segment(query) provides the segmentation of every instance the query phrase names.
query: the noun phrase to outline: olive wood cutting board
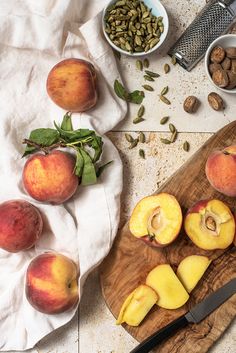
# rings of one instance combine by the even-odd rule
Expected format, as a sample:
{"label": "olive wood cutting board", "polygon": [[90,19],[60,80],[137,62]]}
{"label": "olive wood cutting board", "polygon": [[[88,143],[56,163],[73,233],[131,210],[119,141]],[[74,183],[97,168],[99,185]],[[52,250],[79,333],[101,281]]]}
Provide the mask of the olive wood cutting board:
{"label": "olive wood cutting board", "polygon": [[[162,309],[156,306],[151,310],[139,327],[131,327],[125,324],[123,326],[129,333],[139,341],[143,341],[147,337],[182,315],[212,292],[236,276],[236,252],[234,247],[226,250],[205,251],[198,248],[191,242],[182,229],[178,238],[169,246],[157,249],[149,246],[132,236],[127,223],[118,233],[112,248],[109,254],[100,267],[100,275],[102,291],[107,305],[116,318],[125,299],[139,284],[145,283],[145,279],[149,271],[159,264],[170,263],[175,270],[182,258],[193,254],[206,255],[213,260],[203,277],[191,294],[190,299],[182,308],[175,310]],[[184,215],[187,209],[196,202],[202,199],[217,198],[227,203],[232,211],[236,212],[236,198],[229,198],[214,190],[209,184],[205,175],[204,169],[207,158],[211,151],[225,147],[236,143],[236,120],[226,126],[215,134],[155,193],[166,192],[175,196],[181,205]],[[199,324],[192,324],[178,332],[159,346],[153,351],[161,353],[205,353],[222,334],[234,318],[236,314],[236,295],[235,295]]]}

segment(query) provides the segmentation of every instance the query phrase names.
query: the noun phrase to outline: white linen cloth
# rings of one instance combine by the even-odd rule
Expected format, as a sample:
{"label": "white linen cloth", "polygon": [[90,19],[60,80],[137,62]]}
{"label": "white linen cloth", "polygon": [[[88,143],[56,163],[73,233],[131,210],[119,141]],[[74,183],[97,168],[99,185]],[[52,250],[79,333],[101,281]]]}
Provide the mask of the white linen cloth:
{"label": "white linen cloth", "polygon": [[[108,138],[104,136],[104,150],[101,163],[111,160],[115,161],[104,172],[96,185],[85,187],[79,187],[74,197],[63,205],[54,206],[37,202],[28,196],[23,188],[21,174],[26,159],[21,159],[24,147],[21,143],[22,139],[28,137],[31,130],[40,127],[53,127],[53,121],[61,123],[65,111],[56,106],[47,96],[45,84],[48,73],[53,66],[64,58],[74,57],[87,59],[95,65],[98,75],[99,100],[95,108],[83,114],[73,114],[73,128],[93,128],[102,135],[114,127],[124,117],[127,105],[115,96],[113,90],[113,82],[119,75],[113,53],[101,35],[101,13],[92,18],[103,6],[107,1],[71,0],[7,0],[0,0],[0,139],[1,143],[0,158],[0,183],[1,187],[0,202],[12,199],[24,199],[38,207],[44,217],[44,227],[42,236],[33,249],[15,254],[0,250],[0,350],[23,350],[33,347],[42,337],[71,320],[77,308],[59,315],[45,315],[33,309],[26,299],[24,292],[25,271],[32,258],[48,250],[58,251],[72,258],[80,267],[79,289],[81,297],[84,282],[89,272],[102,261],[109,251],[117,231],[119,219],[119,199],[122,188],[122,165],[117,151]],[[90,20],[82,25],[85,20]]]}

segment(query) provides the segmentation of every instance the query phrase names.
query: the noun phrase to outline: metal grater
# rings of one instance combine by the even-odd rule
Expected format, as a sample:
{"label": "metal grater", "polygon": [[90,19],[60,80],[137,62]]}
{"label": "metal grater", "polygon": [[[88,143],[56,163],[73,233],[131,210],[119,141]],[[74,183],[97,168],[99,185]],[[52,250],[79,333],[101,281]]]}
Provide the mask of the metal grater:
{"label": "metal grater", "polygon": [[227,31],[236,17],[236,0],[213,0],[206,4],[202,10],[177,41],[168,53],[171,56],[175,56],[177,61],[182,67],[188,71],[191,71],[193,67],[197,64],[204,55],[210,44],[218,37]]}

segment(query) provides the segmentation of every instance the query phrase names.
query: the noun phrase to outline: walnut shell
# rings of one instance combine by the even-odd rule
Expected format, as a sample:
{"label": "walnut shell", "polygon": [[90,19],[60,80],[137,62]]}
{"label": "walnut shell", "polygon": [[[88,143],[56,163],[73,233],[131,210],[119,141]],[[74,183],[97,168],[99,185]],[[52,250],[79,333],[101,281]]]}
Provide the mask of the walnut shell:
{"label": "walnut shell", "polygon": [[227,86],[226,85],[226,89],[232,89],[236,87],[236,73],[233,72],[229,70],[228,69],[227,73],[229,80],[229,82]]}
{"label": "walnut shell", "polygon": [[231,59],[227,57],[225,57],[221,64],[222,68],[225,70],[229,70],[231,67]]}
{"label": "walnut shell", "polygon": [[217,46],[213,48],[210,54],[210,58],[211,62],[216,63],[220,63],[224,60],[225,56],[225,50],[221,47]]}
{"label": "walnut shell", "polygon": [[220,95],[214,92],[211,92],[208,96],[208,100],[209,104],[214,110],[219,111],[224,109],[224,102]]}
{"label": "walnut shell", "polygon": [[236,73],[236,59],[232,59],[231,62],[231,71],[234,73]]}
{"label": "walnut shell", "polygon": [[184,110],[189,113],[195,113],[197,110],[200,103],[197,97],[193,96],[188,96],[185,100],[183,106]]}
{"label": "walnut shell", "polygon": [[229,47],[225,49],[226,52],[226,56],[231,59],[236,59],[236,47]]}
{"label": "walnut shell", "polygon": [[223,88],[227,86],[229,83],[229,79],[226,71],[222,69],[221,70],[217,70],[213,73],[212,78],[213,82],[219,87]]}
{"label": "walnut shell", "polygon": [[220,64],[216,63],[211,63],[208,68],[211,75],[217,70],[222,69],[222,66]]}

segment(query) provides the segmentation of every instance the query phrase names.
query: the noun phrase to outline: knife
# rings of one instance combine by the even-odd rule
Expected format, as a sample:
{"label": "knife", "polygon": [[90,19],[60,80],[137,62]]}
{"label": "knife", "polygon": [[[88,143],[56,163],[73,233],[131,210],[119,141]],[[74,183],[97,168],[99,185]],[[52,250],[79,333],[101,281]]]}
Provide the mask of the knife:
{"label": "knife", "polygon": [[188,312],[175,320],[160,330],[151,335],[129,353],[147,353],[157,345],[166,339],[177,331],[177,330],[186,326],[190,323],[199,323],[212,312],[216,309],[234,294],[236,293],[236,278],[235,278],[211,294],[205,299],[201,302],[195,306]]}

